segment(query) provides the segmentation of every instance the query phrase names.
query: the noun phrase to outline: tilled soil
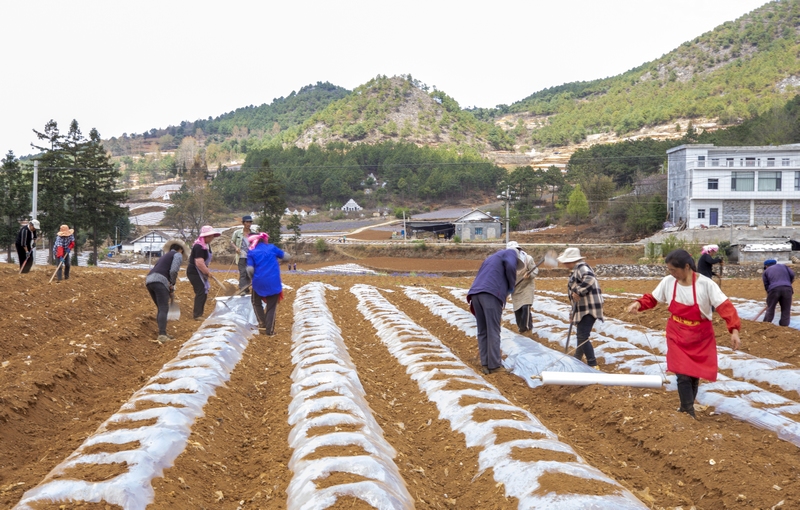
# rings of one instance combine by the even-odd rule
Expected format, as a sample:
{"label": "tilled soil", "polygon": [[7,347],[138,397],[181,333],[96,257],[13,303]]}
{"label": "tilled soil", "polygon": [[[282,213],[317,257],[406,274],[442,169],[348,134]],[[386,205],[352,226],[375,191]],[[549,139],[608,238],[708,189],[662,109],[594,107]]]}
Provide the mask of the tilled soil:
{"label": "tilled soil", "polygon": [[[284,272],[283,282],[292,287],[279,305],[275,337],[253,337],[229,382],[211,398],[193,427],[187,447],[162,477],[154,480],[155,500],[149,508],[286,508],[286,490],[293,473],[286,467],[293,451],[288,447],[293,305],[296,289],[315,280],[340,288],[327,291],[326,301],[345,341],[378,424],[397,453],[395,461],[418,508],[516,508],[517,500],[505,497],[503,486],[495,482],[491,471],[478,472],[476,450],[465,446],[464,437],[451,431],[449,422],[440,419],[436,408],[377,337],[371,325],[356,308],[357,300],[349,289],[358,282],[393,291],[382,294],[403,313],[438,337],[461,360],[474,366],[475,342],[402,293],[402,285],[421,285],[463,307],[443,286],[468,287],[472,278],[441,278],[414,276],[319,276]],[[169,325],[177,340],[161,347],[148,341],[156,336],[155,309],[144,286],[144,271],[75,268],[69,282],[47,284],[50,273],[41,269],[19,277],[11,265],[0,268],[0,287],[8,298],[1,303],[0,380],[0,507],[11,507],[72,451],[171,358],[200,324],[191,320],[191,287],[182,281],[176,290],[183,307],[182,319]],[[542,387],[532,390],[516,376],[499,373],[485,376],[510,402],[531,412],[592,465],[618,481],[651,508],[770,508],[783,501],[782,509],[800,506],[800,485],[796,447],[767,432],[706,409],[694,420],[678,412],[675,392],[619,387]],[[743,350],[753,355],[798,364],[797,331],[744,320],[742,332]],[[622,310],[629,300],[606,300],[606,315],[661,330],[667,317],[664,306],[632,318]],[[765,294],[759,280],[724,280],[722,289],[731,296],[762,300]],[[610,280],[601,282],[606,293],[645,293],[655,288],[656,280]],[[437,270],[427,261],[399,260],[393,269],[388,261],[385,270],[425,273]],[[541,278],[536,288],[564,292],[566,280]],[[341,498],[334,508],[365,508],[363,501]],[[719,343],[729,343],[723,322],[714,319]],[[761,385],[792,400],[800,400],[800,394]],[[518,451],[518,458],[533,461],[535,452]],[[106,473],[91,473],[97,480],[114,474],[115,465]],[[545,481],[543,487],[558,487],[559,480]],[[81,508],[106,508],[102,503]]]}

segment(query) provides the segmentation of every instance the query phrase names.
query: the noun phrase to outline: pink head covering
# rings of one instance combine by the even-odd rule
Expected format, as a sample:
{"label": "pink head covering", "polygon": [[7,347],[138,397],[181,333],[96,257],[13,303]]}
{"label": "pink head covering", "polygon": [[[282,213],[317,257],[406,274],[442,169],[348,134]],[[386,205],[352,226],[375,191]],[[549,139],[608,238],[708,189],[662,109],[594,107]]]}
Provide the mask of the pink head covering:
{"label": "pink head covering", "polygon": [[707,254],[715,252],[719,250],[719,249],[718,245],[714,244],[710,245],[707,245],[702,248],[701,254]]}
{"label": "pink head covering", "polygon": [[207,238],[211,238],[220,236],[220,234],[214,231],[213,227],[209,225],[206,225],[202,227],[198,236],[194,243],[194,244],[198,244],[204,249],[208,249]]}
{"label": "pink head covering", "polygon": [[259,242],[264,241],[262,242],[269,243],[269,236],[267,232],[262,232],[257,234],[251,234],[248,238],[249,249],[251,250],[255,248]]}

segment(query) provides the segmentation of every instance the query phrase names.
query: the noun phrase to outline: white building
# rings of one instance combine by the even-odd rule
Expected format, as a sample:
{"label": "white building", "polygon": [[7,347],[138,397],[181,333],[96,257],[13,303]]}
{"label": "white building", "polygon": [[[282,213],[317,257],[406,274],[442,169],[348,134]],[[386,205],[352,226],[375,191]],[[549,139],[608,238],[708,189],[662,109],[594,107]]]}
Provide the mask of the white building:
{"label": "white building", "polygon": [[341,210],[347,212],[359,211],[363,209],[362,207],[357,204],[354,200],[355,199],[350,199],[346,204],[341,207]]}
{"label": "white building", "polygon": [[800,144],[756,147],[719,147],[699,145],[684,145],[668,150],[668,204],[671,219],[674,223],[685,219],[688,228],[723,225],[772,226],[800,226]]}

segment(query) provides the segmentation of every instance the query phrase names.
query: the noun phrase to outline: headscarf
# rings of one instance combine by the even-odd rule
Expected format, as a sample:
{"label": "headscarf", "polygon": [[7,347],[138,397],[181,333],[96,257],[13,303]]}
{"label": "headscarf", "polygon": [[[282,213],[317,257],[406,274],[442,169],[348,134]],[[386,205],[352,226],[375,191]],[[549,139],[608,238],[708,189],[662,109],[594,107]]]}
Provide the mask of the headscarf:
{"label": "headscarf", "polygon": [[211,225],[204,225],[201,229],[199,234],[193,245],[199,244],[204,250],[208,250],[208,245],[205,237],[216,237],[221,235],[215,231]]}
{"label": "headscarf", "polygon": [[701,254],[709,254],[715,252],[717,252],[719,249],[718,245],[714,244],[710,244],[712,245],[707,245],[702,248]]}
{"label": "headscarf", "polygon": [[260,232],[262,233],[252,234],[248,237],[249,250],[253,250],[257,245],[257,244],[263,240],[263,242],[268,243],[269,241],[269,236],[267,232]]}

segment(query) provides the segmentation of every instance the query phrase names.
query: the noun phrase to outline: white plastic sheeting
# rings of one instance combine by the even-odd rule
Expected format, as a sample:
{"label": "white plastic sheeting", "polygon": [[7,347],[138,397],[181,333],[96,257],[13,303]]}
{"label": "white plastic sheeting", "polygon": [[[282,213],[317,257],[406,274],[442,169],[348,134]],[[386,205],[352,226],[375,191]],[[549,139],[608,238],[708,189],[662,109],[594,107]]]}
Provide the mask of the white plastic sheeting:
{"label": "white plastic sheeting", "polygon": [[[737,419],[773,432],[780,438],[800,447],[800,404],[747,382],[733,380],[720,374],[717,381],[704,383],[699,386],[697,402],[703,405],[714,406],[717,412],[728,414]],[[616,364],[620,369],[635,373],[656,374],[666,370],[666,358],[638,348],[633,343],[666,352],[666,340],[663,333],[643,328],[635,329],[632,325],[609,319],[604,322],[597,322],[591,337],[597,357],[609,364]],[[719,367],[732,369],[736,378],[740,374],[767,379],[772,383],[788,384],[797,377],[796,369],[782,370],[777,362],[756,358],[745,354],[739,355],[726,348],[718,347]],[[533,312],[533,329],[538,336],[553,342],[563,342],[563,335],[552,331],[565,329],[570,311],[569,305],[547,298],[536,301],[538,309],[558,318],[554,318],[537,312]],[[676,390],[675,376],[668,376],[670,390]],[[506,314],[506,320],[513,320],[513,315]],[[631,342],[620,340],[623,337]]]}
{"label": "white plastic sheeting", "polygon": [[[501,328],[501,351],[504,356],[503,365],[509,372],[519,376],[531,387],[539,387],[543,381],[530,378],[539,374],[544,370],[582,373],[591,373],[596,371],[571,356],[565,356],[563,352],[558,352],[511,331],[505,328]],[[457,327],[468,336],[477,337],[477,329],[475,317],[467,311],[458,307],[448,300],[434,293],[419,287],[405,287],[404,292],[408,297],[425,305],[431,312],[445,320],[449,324]],[[465,289],[454,289],[453,293],[458,296],[467,294]]]}
{"label": "white plastic sheeting", "polygon": [[353,263],[349,263],[345,264],[342,264],[313,269],[306,271],[308,273],[323,273],[328,274],[330,273],[356,275],[374,275],[378,272]]}
{"label": "white plastic sheeting", "polygon": [[[359,300],[358,310],[369,320],[392,355],[396,357],[430,400],[436,404],[441,418],[449,421],[453,430],[464,434],[467,446],[481,448],[478,467],[482,471],[492,468],[495,481],[505,484],[506,496],[519,498],[519,509],[545,508],[550,509],[640,509],[646,507],[615,481],[587,463],[568,445],[559,441],[556,435],[545,427],[529,412],[512,404],[495,388],[457,357],[433,335],[417,324],[386,300],[374,286],[355,285],[350,290]],[[575,489],[580,492],[580,479],[593,479],[618,487],[618,492],[604,496],[575,493],[536,493],[540,488],[539,478],[546,473],[558,473],[576,478]],[[516,448],[538,449],[544,457],[547,451],[553,452],[554,459],[565,454],[574,456],[574,461],[543,460],[536,462],[516,461],[511,454]],[[526,438],[496,444],[496,428],[513,428],[541,437],[540,439]],[[505,418],[476,421],[472,416],[479,410],[507,411],[524,419]],[[447,385],[451,380],[470,384],[475,389],[447,390]],[[461,397],[474,397],[480,400],[472,404],[461,405]]]}
{"label": "white plastic sheeting", "polygon": [[[384,438],[382,430],[372,415],[355,367],[350,358],[339,329],[326,305],[325,296],[325,285],[315,281],[304,286],[298,291],[294,304],[295,321],[292,332],[292,360],[295,365],[291,394],[293,398],[289,408],[289,424],[294,426],[288,440],[294,451],[288,467],[295,473],[288,487],[287,509],[320,510],[334,504],[338,496],[349,496],[360,499],[379,509],[397,510],[414,508],[414,502],[393,460],[396,453]],[[310,460],[304,458],[320,447],[357,445],[369,454],[356,456],[326,457]],[[323,489],[317,489],[314,480],[326,477],[335,472],[344,472],[362,476],[368,480],[331,486]],[[343,431],[317,435],[309,437],[308,432],[313,426],[360,426],[358,431],[349,432]],[[309,415],[323,413],[309,419]]]}
{"label": "white plastic sheeting", "polygon": [[[229,379],[230,373],[239,361],[251,335],[255,319],[248,297],[228,300],[229,308],[219,304],[200,329],[186,342],[173,360],[169,362],[142,388],[138,391],[70,456],[52,470],[39,485],[26,492],[15,508],[31,510],[47,503],[65,503],[71,501],[99,502],[103,501],[120,506],[126,510],[143,510],[154,498],[151,479],[162,476],[164,469],[171,467],[176,457],[184,450],[195,419],[201,416],[203,407],[211,395]],[[127,472],[99,483],[73,478],[56,479],[69,469],[91,464],[109,464],[127,462]],[[134,449],[110,453],[85,454],[86,449],[101,443],[123,444],[138,441],[140,445]],[[147,420],[153,418],[157,420],[154,424],[137,428],[110,430],[109,425],[131,421]],[[165,406],[135,411],[136,405],[140,403],[155,402]]]}

